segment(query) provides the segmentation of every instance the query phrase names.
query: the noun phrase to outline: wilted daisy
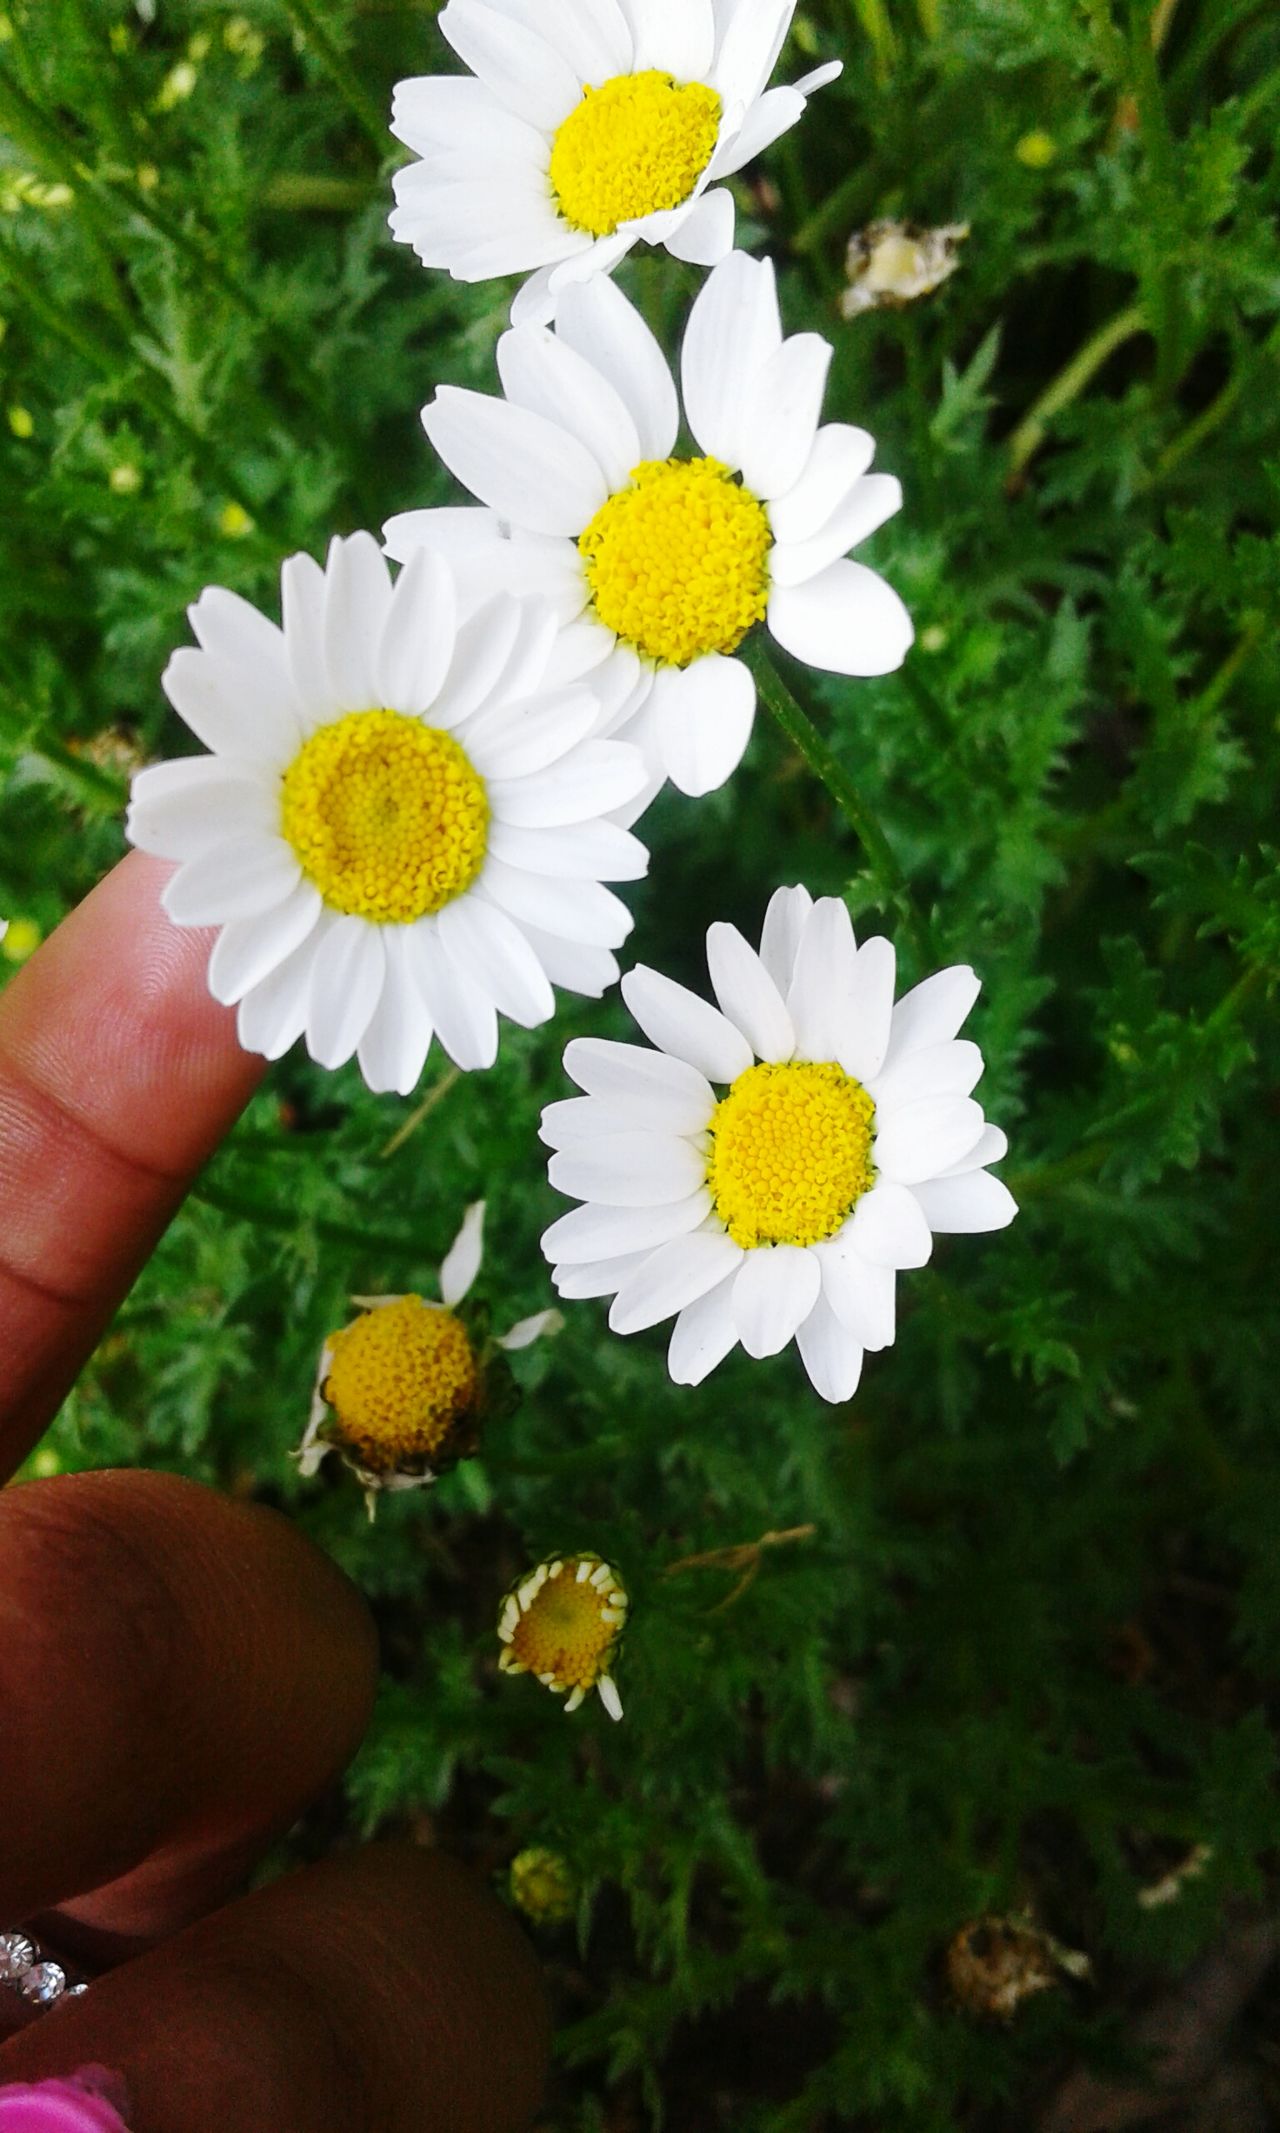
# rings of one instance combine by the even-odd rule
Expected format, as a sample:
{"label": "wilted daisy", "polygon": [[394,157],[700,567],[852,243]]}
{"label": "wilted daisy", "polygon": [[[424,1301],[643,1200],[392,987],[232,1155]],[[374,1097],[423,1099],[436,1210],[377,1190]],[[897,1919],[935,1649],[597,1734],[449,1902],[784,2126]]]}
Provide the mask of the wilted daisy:
{"label": "wilted daisy", "polygon": [[392,130],[421,160],[395,174],[391,232],[413,246],[423,263],[468,283],[532,269],[512,316],[546,319],[562,286],[611,271],[637,241],[664,246],[679,259],[710,266],[731,251],[735,231],[733,197],[720,184],[790,128],[803,113],[807,96],[841,72],[838,61],[819,68],[791,87],[766,88],[794,14],[794,0],[519,0],[451,0],[439,17],[441,30],[474,77],[427,77],[403,81],[395,90]]}
{"label": "wilted daisy", "polygon": [[210,991],[238,1011],[241,1044],[275,1059],[301,1035],[318,1064],[335,1068],[356,1053],[370,1087],[407,1093],[420,1076],[433,1034],[460,1068],[488,1067],[497,1055],[499,1012],[530,1028],[554,1013],[553,984],[597,997],[618,976],[613,951],[630,931],[630,914],[602,882],[643,875],[645,848],[605,817],[645,783],[638,750],[591,737],[600,717],[593,693],[557,679],[557,627],[544,606],[502,596],[460,602],[453,575],[437,554],[418,555],[394,583],[371,535],[333,541],[325,570],[304,554],[284,564],[282,630],[230,591],[207,589],[189,612],[200,647],[178,650],[163,676],[168,698],[212,755],[162,764],[135,777],[127,829],[135,845],[181,863],[162,899],[177,924],[221,928],[209,965]]}
{"label": "wilted daisy", "polygon": [[643,965],[623,979],[623,997],[654,1049],[587,1038],[569,1043],[564,1065],[585,1095],[548,1106],[541,1121],[552,1185],[586,1204],[560,1218],[542,1239],[561,1297],[613,1296],[610,1327],[626,1335],[676,1316],[668,1357],[673,1380],[696,1385],[739,1343],[755,1358],[772,1355],[794,1338],[814,1387],[827,1401],[846,1401],[858,1386],[864,1351],[882,1349],[895,1338],[895,1272],[927,1263],[934,1234],[1003,1228],[1017,1211],[1008,1190],[985,1168],[1006,1153],[1006,1140],[971,1097],[984,1065],[977,1046],[957,1035],[980,990],[972,969],[959,965],[932,975],[894,1004],[895,956],[883,937],[857,944],[845,904],[795,888],[778,890],[768,907],[759,954],[731,924],[714,924],[706,941],[716,1007]]}
{"label": "wilted daisy", "polygon": [[615,1570],[594,1553],[552,1557],[535,1567],[506,1595],[499,1614],[500,1668],[506,1673],[531,1673],[552,1692],[566,1697],[565,1711],[576,1711],[594,1686],[611,1718],[622,1718],[622,1703],[610,1671],[621,1638],[628,1607],[627,1593]]}
{"label": "wilted daisy", "polygon": [[564,292],[554,332],[534,324],[513,328],[498,345],[505,399],[442,386],[422,419],[440,457],[487,509],[409,512],[384,528],[389,553],[404,558],[423,545],[450,558],[468,583],[496,583],[550,599],[606,709],[603,729],[640,741],[654,774],[697,796],[722,784],[742,757],[755,716],[755,681],[736,653],[748,631],[762,622],[785,649],[816,667],[849,675],[883,674],[902,663],[913,629],[900,597],[873,571],[845,555],[901,506],[895,478],[868,472],[875,445],[865,430],[819,421],[831,346],[812,332],[783,338],[772,265],[736,253],[712,272],[691,311],[682,353],[683,406],[700,454],[673,457],[679,423],[677,391],[657,341],[632,305],[605,279]]}
{"label": "wilted daisy", "polygon": [[497,1351],[514,1352],[559,1329],[562,1320],[556,1309],[545,1310],[520,1321],[496,1339],[483,1332],[483,1318],[469,1322],[458,1311],[479,1273],[483,1252],[484,1201],[469,1206],[461,1227],[439,1270],[440,1303],[412,1294],[352,1299],[360,1308],[356,1319],[326,1340],[319,1359],[308,1427],[297,1455],[303,1476],[311,1477],[332,1451],[364,1485],[371,1518],[378,1492],[428,1487],[447,1469],[476,1450],[483,1421],[510,1391],[510,1379],[497,1361]]}

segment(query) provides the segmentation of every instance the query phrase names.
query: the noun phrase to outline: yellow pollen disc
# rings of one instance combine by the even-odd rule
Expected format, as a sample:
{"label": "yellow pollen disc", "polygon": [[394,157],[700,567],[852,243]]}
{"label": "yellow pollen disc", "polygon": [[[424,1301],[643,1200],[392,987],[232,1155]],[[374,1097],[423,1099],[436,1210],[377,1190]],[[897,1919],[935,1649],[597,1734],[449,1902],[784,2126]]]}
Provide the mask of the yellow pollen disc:
{"label": "yellow pollen disc", "polygon": [[643,462],[632,471],[628,487],[616,491],[598,511],[577,542],[599,619],[644,658],[681,667],[710,652],[731,653],[766,612],[769,584],[767,557],[772,535],[765,507],[714,458]]}
{"label": "yellow pollen disc", "polygon": [[612,235],[621,223],[681,204],[688,198],[709,161],[717,143],[722,106],[718,92],[702,84],[677,85],[671,75],[655,69],[614,77],[597,88],[585,87],[582,100],[557,129],[548,172],[560,213],[570,225],[598,237]]}
{"label": "yellow pollen disc", "polygon": [[484,785],[461,746],[447,733],[392,710],[374,709],[349,714],[317,730],[303,745],[282,778],[281,830],[305,872],[333,909],[380,923],[407,923],[437,911],[465,891],[479,875],[485,856],[489,809]]}
{"label": "yellow pollen disc", "polygon": [[871,1147],[874,1130],[874,1104],[862,1085],[835,1063],[756,1064],[739,1076],[715,1110],[710,1128],[713,1143],[706,1174],[717,1212],[731,1237],[744,1248],[780,1244],[808,1245],[834,1235],[873,1181]]}
{"label": "yellow pollen disc", "polygon": [[469,1435],[480,1386],[476,1361],[467,1333],[456,1316],[413,1295],[366,1312],[328,1341],[331,1363],[322,1394],[335,1413],[340,1440],[370,1472],[383,1474],[457,1455]]}
{"label": "yellow pollen disc", "polygon": [[613,1575],[603,1590],[577,1578],[581,1558],[566,1558],[553,1576],[548,1577],[515,1627],[510,1647],[513,1657],[528,1671],[539,1676],[551,1675],[554,1689],[590,1688],[605,1671],[620,1629],[616,1610],[609,1607],[609,1593],[622,1590]]}

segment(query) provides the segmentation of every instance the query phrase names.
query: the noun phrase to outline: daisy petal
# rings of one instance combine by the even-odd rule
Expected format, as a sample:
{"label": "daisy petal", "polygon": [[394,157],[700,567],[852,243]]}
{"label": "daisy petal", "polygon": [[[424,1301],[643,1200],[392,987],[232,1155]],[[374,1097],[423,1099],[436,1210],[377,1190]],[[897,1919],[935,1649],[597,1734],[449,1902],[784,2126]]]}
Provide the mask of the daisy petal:
{"label": "daisy petal", "polygon": [[489,705],[470,719],[466,732],[466,752],[481,775],[517,779],[545,769],[562,758],[591,732],[600,714],[592,692],[576,689],[542,697]]}
{"label": "daisy petal", "polygon": [[468,1294],[480,1269],[483,1253],[485,1201],[477,1201],[468,1206],[458,1232],[439,1270],[439,1277],[442,1302],[449,1309],[455,1308]]}
{"label": "daisy petal", "polygon": [[668,1349],[668,1368],[673,1383],[690,1386],[699,1385],[739,1343],[732,1304],[736,1275],[730,1275],[715,1288],[681,1311],[673,1329]]}
{"label": "daisy petal", "polygon": [[636,1022],[654,1045],[693,1066],[712,1082],[729,1084],[754,1063],[751,1048],[743,1035],[719,1011],[674,981],[642,964],[637,966],[622,979],[622,995]]}
{"label": "daisy petal", "polygon": [[325,941],[337,922],[332,913],[322,912],[319,923],[299,948],[241,999],[237,1014],[237,1036],[244,1050],[274,1059],[283,1055],[302,1033],[306,1023],[314,964]]}
{"label": "daisy petal", "polygon": [[706,1158],[679,1136],[634,1131],[596,1137],[555,1153],[548,1164],[548,1178],[553,1188],[568,1196],[609,1206],[643,1208],[670,1204],[695,1192],[705,1182]]}
{"label": "daisy petal", "polygon": [[849,1073],[858,1076],[857,1060],[862,1033],[855,1008],[853,983],[857,965],[855,938],[847,909],[838,898],[821,898],[804,922],[786,1002],[795,1028],[797,1050],[802,1059],[838,1062]]}
{"label": "daisy petal", "polygon": [[766,502],[794,488],[810,456],[817,433],[824,390],[833,352],[831,345],[822,335],[803,333],[791,337],[762,364],[746,388],[742,403],[743,437],[740,462],[746,486]]}
{"label": "daisy petal", "polygon": [[440,458],[469,492],[518,526],[537,533],[577,537],[607,498],[608,488],[597,461],[578,440],[556,424],[506,401],[462,388],[441,386],[421,417],[425,429]]}
{"label": "daisy petal", "polygon": [[502,912],[474,897],[462,897],[444,907],[437,915],[439,937],[456,972],[490,997],[498,1009],[523,1027],[533,1029],[555,1013],[555,996],[537,957],[516,924]]}
{"label": "daisy petal", "polygon": [[819,428],[805,466],[794,487],[770,504],[770,522],[779,545],[805,542],[818,534],[867,472],[874,456],[874,441],[867,431],[845,424],[828,424]]}
{"label": "daisy petal", "polygon": [[684,405],[689,426],[703,452],[724,462],[732,470],[739,468],[746,431],[743,404],[755,375],[783,343],[773,266],[736,251],[712,270],[690,313],[681,358]]}
{"label": "daisy petal", "polygon": [[677,1105],[681,1122],[662,1120],[678,1133],[696,1133],[708,1125],[716,1102],[711,1084],[697,1068],[665,1051],[655,1051],[607,1039],[581,1038],[571,1040],[564,1052],[564,1069],[580,1088],[597,1098],[634,1104],[641,1114],[651,1102],[664,1111]]}
{"label": "daisy petal", "polygon": [[286,899],[269,912],[231,922],[223,927],[210,958],[208,978],[210,992],[222,1005],[234,1005],[282,964],[314,932],[322,907],[319,891],[303,879]]}
{"label": "daisy petal", "polygon": [[552,986],[586,997],[599,999],[617,983],[620,973],[616,957],[607,949],[564,939],[526,924],[522,929]]}
{"label": "daisy petal", "polygon": [[301,553],[288,558],[281,569],[282,616],[287,655],[305,730],[338,716],[340,707],[332,685],[324,649],[327,589],[324,571],[311,555]]}
{"label": "daisy petal", "polygon": [[493,821],[489,827],[488,852],[511,867],[562,878],[618,881],[642,879],[648,869],[648,851],[631,833],[605,820],[573,824],[552,833]]}
{"label": "daisy petal", "polygon": [[552,1264],[585,1264],[634,1252],[651,1251],[672,1238],[690,1233],[699,1227],[711,1210],[710,1195],[704,1184],[694,1193],[658,1207],[620,1207],[593,1203],[571,1210],[550,1226],[541,1239],[542,1249]]}
{"label": "daisy petal", "polygon": [[635,924],[631,912],[604,884],[584,880],[562,881],[512,868],[489,855],[477,890],[523,926],[530,925],[585,945],[615,950],[626,940]]}
{"label": "daisy petal", "polygon": [[746,748],[754,721],[756,697],[754,679],[739,659],[710,652],[685,669],[664,666],[657,671],[652,694],[658,751],[664,770],[676,788],[691,797],[700,797],[722,785],[737,767]]}
{"label": "daisy petal", "polygon": [[560,1331],[564,1323],[563,1315],[556,1308],[547,1308],[518,1321],[504,1334],[497,1337],[495,1345],[506,1352],[518,1352],[528,1348],[545,1336]]}
{"label": "daisy petal", "polygon": [[343,711],[364,710],[378,705],[378,650],[391,609],[392,587],[386,561],[373,536],[359,532],[347,539],[337,538],[331,543],[326,568],[326,614],[325,651],[333,693]]}
{"label": "daisy petal", "polygon": [[417,548],[400,571],[382,631],[375,662],[375,703],[409,715],[426,712],[438,695],[453,657],[457,630],[457,599],[453,576],[441,557],[426,548]]}
{"label": "daisy petal", "polygon": [[445,950],[434,919],[426,919],[411,928],[410,949],[413,970],[431,1020],[442,1046],[461,1071],[485,1069],[495,1062],[498,1046],[497,1016],[491,999],[455,966]]}
{"label": "daisy petal", "polygon": [[901,485],[894,476],[872,474],[863,477],[818,533],[803,542],[776,545],[769,558],[771,582],[776,585],[797,585],[817,575],[833,561],[861,543],[902,507]]}
{"label": "daisy petal", "polygon": [[889,1040],[896,973],[896,953],[890,941],[876,935],[861,944],[852,972],[849,1009],[851,1034],[840,1063],[865,1085],[881,1070]]}
{"label": "daisy petal", "polygon": [[932,1233],[920,1207],[909,1188],[883,1178],[858,1201],[847,1229],[851,1242],[863,1257],[884,1267],[902,1269],[926,1265],[932,1252]]}
{"label": "daisy petal", "polygon": [[677,221],[665,239],[665,248],[676,258],[697,266],[714,266],[732,251],[735,226],[735,207],[732,194],[725,187],[716,187],[701,194],[689,212]]}
{"label": "daisy petal", "polygon": [[934,1233],[953,1234],[983,1233],[1008,1227],[1018,1212],[1017,1202],[1002,1181],[982,1169],[967,1174],[931,1179],[912,1188],[926,1218]]}
{"label": "daisy petal", "polygon": [[780,1352],[793,1337],[818,1300],[821,1288],[820,1264],[808,1250],[792,1245],[760,1246],[746,1253],[733,1287],[733,1319],[744,1349],[757,1360]]}
{"label": "daisy petal", "polygon": [[715,83],[726,103],[750,104],[763,89],[780,54],[795,8],[796,0],[749,0],[731,12],[715,62]]}
{"label": "daisy petal", "polygon": [[976,1145],[985,1123],[981,1106],[970,1097],[935,1096],[904,1105],[879,1124],[873,1149],[875,1163],[884,1176],[902,1184],[915,1184],[935,1176],[963,1158]]}
{"label": "daisy petal", "polygon": [[979,1139],[964,1157],[938,1174],[942,1176],[956,1176],[965,1174],[1003,1160],[1008,1152],[1007,1136],[998,1127],[988,1124]]}
{"label": "daisy petal", "polygon": [[948,1094],[969,1096],[983,1073],[983,1059],[979,1047],[967,1039],[920,1047],[881,1071],[867,1086],[880,1116],[887,1117],[894,1108],[927,1096]]}
{"label": "daisy petal", "polygon": [[197,738],[215,754],[277,766],[288,760],[297,747],[299,727],[281,713],[264,720],[260,695],[255,691],[246,695],[237,685],[238,670],[188,645],[173,652],[162,676],[162,688],[172,706]]}
{"label": "daisy petal", "polygon": [[888,673],[900,667],[915,635],[909,614],[896,592],[874,572],[853,560],[839,560],[799,586],[775,586],[769,598],[767,621],[774,638],[797,658],[824,671],[863,677]]}
{"label": "daisy petal", "polygon": [[643,1250],[581,1265],[562,1265],[555,1270],[553,1279],[557,1294],[564,1300],[586,1300],[613,1295],[632,1274],[648,1260],[652,1253]]}
{"label": "daisy petal", "polygon": [[799,120],[805,109],[806,98],[793,87],[783,86],[768,90],[748,107],[741,128],[724,139],[709,168],[709,175],[713,180],[731,176],[764,151]]}
{"label": "daisy petal", "polygon": [[824,1295],[834,1313],[867,1351],[877,1352],[892,1344],[895,1334],[896,1270],[868,1261],[853,1247],[847,1229],[838,1236],[813,1247],[821,1265]]}
{"label": "daisy petal", "polygon": [[491,699],[522,632],[524,613],[523,602],[505,593],[497,595],[471,613],[458,629],[449,668],[431,708],[431,723],[450,730],[462,724]]}
{"label": "daisy petal", "polygon": [[648,779],[644,758],[638,748],[612,741],[583,742],[567,758],[547,770],[522,777],[493,777],[487,787],[494,818],[505,823],[526,828],[554,828],[588,821],[621,806],[639,792]]}
{"label": "daisy petal", "polygon": [[302,881],[301,867],[286,843],[280,838],[247,834],[222,840],[217,846],[185,863],[166,885],[160,901],[175,924],[191,926],[213,925],[256,916],[283,904]]}
{"label": "daisy petal", "polygon": [[313,969],[306,1035],[308,1051],[317,1064],[327,1068],[339,1067],[353,1055],[375,1012],[385,980],[385,955],[380,931],[357,916],[342,917],[327,936]]}
{"label": "daisy petal", "polygon": [[660,1323],[696,1301],[734,1272],[743,1258],[742,1250],[727,1235],[701,1231],[673,1240],[658,1248],[619,1290],[609,1314],[609,1326],[616,1334],[629,1335]]}
{"label": "daisy petal", "polygon": [[864,1351],[854,1334],[838,1318],[824,1296],[820,1296],[812,1311],[797,1329],[796,1342],[811,1384],[822,1399],[833,1405],[843,1404],[853,1397],[860,1381]]}
{"label": "daisy petal", "polygon": [[780,992],[760,958],[734,926],[719,921],[710,927],[707,937],[707,959],[712,986],[723,1014],[740,1030],[760,1060],[772,1062],[790,1061],[795,1048],[795,1030]]}
{"label": "daisy petal", "polygon": [[480,0],[451,0],[439,16],[439,28],[465,64],[505,107],[543,132],[553,130],[580,100],[581,85],[567,61],[546,41],[498,9],[480,4]]}
{"label": "daisy petal", "polygon": [[977,1000],[981,986],[971,966],[951,966],[924,979],[898,1001],[893,1012],[890,1039],[884,1067],[896,1067],[901,1060],[922,1047],[945,1043],[955,1038]]}
{"label": "daisy petal", "polygon": [[162,857],[178,860],[193,858],[237,834],[251,832],[270,837],[279,827],[278,780],[261,765],[238,763],[226,756],[204,756],[151,766],[134,775],[125,832],[136,847]]}
{"label": "daisy petal", "polygon": [[608,380],[629,411],[638,433],[641,459],[666,459],[674,449],[679,423],[678,399],[667,360],[651,330],[614,282],[603,275],[592,280],[567,286],[558,298],[555,316],[557,336]]}
{"label": "daisy petal", "polygon": [[642,455],[636,424],[612,383],[562,338],[543,326],[527,325],[509,330],[497,343],[497,364],[507,401],[548,421],[576,439],[602,471],[610,492],[623,486]]}
{"label": "daisy petal", "polygon": [[376,1093],[393,1092],[401,1096],[409,1095],[420,1080],[435,1033],[417,982],[407,927],[389,926],[382,929],[387,971],[380,1001],[356,1052],[367,1086]]}
{"label": "daisy petal", "polygon": [[807,888],[797,885],[793,887],[782,887],[775,891],[768,905],[762,931],[760,953],[762,963],[785,1000],[791,984],[799,945],[806,921],[813,906],[813,900]]}
{"label": "daisy petal", "polygon": [[711,0],[633,0],[631,15],[635,37],[634,72],[656,69],[674,76],[680,82],[702,81],[710,73],[715,47],[716,22]]}

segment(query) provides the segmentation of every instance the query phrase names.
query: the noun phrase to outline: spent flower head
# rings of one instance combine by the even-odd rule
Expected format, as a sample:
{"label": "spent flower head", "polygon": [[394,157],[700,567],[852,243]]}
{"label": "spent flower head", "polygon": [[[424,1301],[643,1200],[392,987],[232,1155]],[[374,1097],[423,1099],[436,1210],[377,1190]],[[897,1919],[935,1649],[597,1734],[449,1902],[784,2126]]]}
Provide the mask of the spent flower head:
{"label": "spent flower head", "polygon": [[620,1720],[623,1706],[611,1674],[628,1612],[628,1596],[616,1570],[595,1553],[579,1553],[548,1558],[529,1571],[506,1595],[499,1613],[500,1667],[505,1673],[532,1673],[544,1687],[565,1698],[566,1712],[576,1711],[594,1686],[611,1718]]}
{"label": "spent flower head", "polygon": [[562,1319],[555,1309],[540,1311],[493,1339],[459,1313],[483,1262],[484,1202],[469,1207],[458,1234],[439,1270],[440,1303],[412,1294],[352,1300],[361,1307],[355,1320],[326,1339],[319,1358],[308,1427],[297,1455],[303,1475],[313,1475],[327,1455],[335,1453],[363,1485],[371,1519],[379,1493],[431,1486],[447,1468],[476,1451],[483,1422],[511,1387],[499,1353],[517,1351],[559,1328]]}

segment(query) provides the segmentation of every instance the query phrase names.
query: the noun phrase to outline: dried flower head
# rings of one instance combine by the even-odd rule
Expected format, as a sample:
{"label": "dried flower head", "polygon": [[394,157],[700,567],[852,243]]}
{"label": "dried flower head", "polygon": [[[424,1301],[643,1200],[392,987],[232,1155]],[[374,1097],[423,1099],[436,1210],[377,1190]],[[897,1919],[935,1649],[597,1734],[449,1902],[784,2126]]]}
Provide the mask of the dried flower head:
{"label": "dried flower head", "polygon": [[911,223],[892,220],[876,220],[849,238],[845,270],[850,286],[842,293],[840,308],[845,319],[851,319],[868,310],[880,308],[902,308],[935,290],[953,274],[959,263],[959,245],[970,235],[968,223],[924,228]]}
{"label": "dried flower head", "polygon": [[1091,1974],[1088,1956],[1064,1947],[1035,1924],[1027,1912],[1008,1916],[985,1915],[964,1926],[951,1942],[946,1955],[947,1978],[955,1998],[968,2014],[1010,2022],[1026,2000],[1056,1984],[1063,1974],[1082,1980]]}
{"label": "dried flower head", "polygon": [[495,1340],[480,1333],[456,1312],[476,1278],[482,1260],[484,1202],[469,1207],[460,1230],[440,1269],[441,1303],[414,1294],[352,1299],[361,1309],[351,1324],[328,1337],[320,1356],[308,1428],[298,1454],[303,1475],[313,1475],[329,1452],[335,1452],[364,1485],[371,1518],[379,1491],[429,1486],[447,1469],[476,1450],[483,1418],[494,1409],[494,1391],[508,1383],[494,1352],[520,1349],[560,1327],[560,1313],[550,1309],[523,1320]]}
{"label": "dried flower head", "polygon": [[499,1615],[498,1634],[503,1646],[499,1664],[505,1673],[531,1673],[554,1694],[566,1696],[565,1711],[576,1710],[594,1686],[611,1717],[620,1720],[623,1708],[610,1670],[621,1640],[629,1599],[616,1571],[595,1553],[551,1557],[531,1570],[505,1597]]}

